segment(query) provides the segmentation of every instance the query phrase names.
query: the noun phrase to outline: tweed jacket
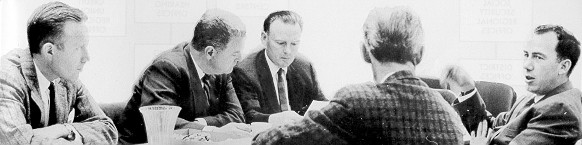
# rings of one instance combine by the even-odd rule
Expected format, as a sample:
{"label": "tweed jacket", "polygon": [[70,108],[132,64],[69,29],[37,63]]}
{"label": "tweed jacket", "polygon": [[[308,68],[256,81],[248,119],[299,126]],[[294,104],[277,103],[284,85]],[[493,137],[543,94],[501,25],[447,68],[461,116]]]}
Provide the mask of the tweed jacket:
{"label": "tweed jacket", "polygon": [[339,90],[329,104],[319,111],[308,111],[303,120],[272,128],[255,136],[253,144],[355,144],[463,144],[462,129],[454,124],[461,124],[461,120],[452,107],[434,90],[430,88],[410,71],[400,71],[391,75],[382,83],[368,83],[348,86]]}
{"label": "tweed jacket", "polygon": [[470,130],[475,130],[479,121],[483,119],[488,119],[493,128],[494,133],[490,138],[492,144],[499,144],[503,145],[508,144],[529,145],[542,144],[546,145],[551,144],[573,144],[582,136],[581,132],[582,112],[582,93],[577,89],[572,87],[572,84],[568,81],[551,91],[536,103],[533,103],[534,95],[523,97],[515,103],[509,111],[500,113],[497,117],[486,117],[485,106],[481,100],[479,93],[477,93],[461,103],[454,104],[455,109],[459,111],[459,114],[464,121],[464,126],[471,126]]}
{"label": "tweed jacket", "polygon": [[231,76],[226,74],[218,75],[214,75],[216,79],[212,83],[214,93],[207,97],[198,74],[194,63],[190,51],[192,49],[188,42],[184,42],[179,44],[172,49],[161,53],[144,72],[134,86],[133,94],[126,107],[120,120],[120,134],[122,140],[132,143],[141,143],[145,142],[147,138],[144,123],[140,112],[139,107],[151,105],[172,105],[181,107],[175,127],[176,129],[187,128],[202,129],[205,127],[193,122],[197,118],[204,118],[209,126],[222,126],[232,122],[244,123],[244,118],[243,113],[239,102],[234,91]]}
{"label": "tweed jacket", "polygon": [[[238,96],[245,114],[248,123],[253,122],[267,122],[270,114],[281,112],[281,108],[278,101],[272,76],[266,59],[265,48],[249,55],[235,67],[232,74],[234,87]],[[288,68],[286,75],[288,95],[289,104],[292,110],[297,112],[302,116],[307,109],[309,104],[314,100],[322,101],[327,100],[322,93],[319,87],[314,70],[310,62],[302,56],[298,55]]]}
{"label": "tweed jacket", "polygon": [[[30,144],[33,136],[33,129],[46,127],[55,124],[44,124],[45,121],[41,116],[49,113],[49,110],[45,110],[45,106],[40,95],[39,86],[35,67],[30,53],[28,49],[15,49],[2,57],[1,61],[2,67],[0,75],[0,144]],[[51,111],[56,111],[57,117],[57,124],[61,124],[68,123],[74,127],[82,138],[83,144],[116,144],[118,139],[117,130],[110,118],[106,116],[81,82],[71,82],[62,80],[55,85],[55,97],[56,109]],[[72,123],[68,122],[69,114],[72,110],[75,110],[74,119]]]}

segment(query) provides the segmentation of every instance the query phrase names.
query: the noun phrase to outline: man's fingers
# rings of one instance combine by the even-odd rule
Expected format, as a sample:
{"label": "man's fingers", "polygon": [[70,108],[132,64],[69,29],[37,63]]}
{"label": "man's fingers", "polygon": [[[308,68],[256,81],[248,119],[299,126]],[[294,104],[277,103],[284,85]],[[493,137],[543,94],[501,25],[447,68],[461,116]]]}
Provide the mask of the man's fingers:
{"label": "man's fingers", "polygon": [[472,131],[471,133],[471,137],[474,137],[472,138],[476,137],[475,132],[476,131]]}

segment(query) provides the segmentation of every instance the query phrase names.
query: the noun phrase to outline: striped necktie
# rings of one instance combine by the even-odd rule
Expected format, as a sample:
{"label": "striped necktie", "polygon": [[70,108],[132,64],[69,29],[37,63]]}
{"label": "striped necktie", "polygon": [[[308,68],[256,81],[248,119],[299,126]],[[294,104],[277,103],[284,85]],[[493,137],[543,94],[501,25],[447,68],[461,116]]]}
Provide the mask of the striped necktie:
{"label": "striped necktie", "polygon": [[278,77],[277,85],[279,98],[281,109],[282,111],[286,111],[290,110],[290,107],[288,103],[288,98],[286,93],[286,89],[285,80],[283,75],[285,74],[283,69],[281,68],[277,71]]}

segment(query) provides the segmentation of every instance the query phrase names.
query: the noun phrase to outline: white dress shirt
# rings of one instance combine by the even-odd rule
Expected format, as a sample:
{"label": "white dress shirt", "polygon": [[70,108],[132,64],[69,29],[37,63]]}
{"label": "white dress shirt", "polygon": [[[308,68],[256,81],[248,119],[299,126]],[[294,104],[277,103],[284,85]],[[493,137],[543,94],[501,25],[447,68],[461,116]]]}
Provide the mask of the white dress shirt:
{"label": "white dress shirt", "polygon": [[[37,79],[39,86],[40,95],[43,102],[44,110],[47,110],[45,111],[50,112],[50,94],[49,87],[51,82],[40,72],[39,67],[35,64],[37,63],[33,61],[35,68],[36,76],[37,74]],[[48,125],[49,115],[49,113],[43,113],[41,117],[43,118],[44,122],[42,122],[45,126]],[[57,79],[53,80],[54,81]]]}
{"label": "white dress shirt", "polygon": [[[287,71],[287,67],[281,68],[274,64],[269,57],[265,51],[266,60],[268,64],[269,69],[273,79],[273,83],[275,90],[276,97],[278,102],[280,102],[279,98],[278,85],[277,87],[278,81],[278,73],[279,69],[283,69],[283,80],[284,88],[286,88],[284,93],[287,94],[287,105],[290,106],[288,98],[289,99],[287,83],[286,78]],[[292,109],[290,108],[289,108],[290,110]]]}

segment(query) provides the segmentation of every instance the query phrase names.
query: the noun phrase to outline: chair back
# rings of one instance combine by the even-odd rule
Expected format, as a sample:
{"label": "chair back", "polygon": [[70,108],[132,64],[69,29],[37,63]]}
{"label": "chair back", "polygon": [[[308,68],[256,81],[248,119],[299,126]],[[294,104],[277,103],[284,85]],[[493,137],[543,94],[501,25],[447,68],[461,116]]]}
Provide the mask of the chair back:
{"label": "chair back", "polygon": [[[499,113],[507,111],[511,108],[513,104],[516,100],[517,96],[515,92],[511,86],[501,83],[492,82],[484,81],[476,81],[475,83],[476,87],[484,102],[488,110],[493,116],[497,116]],[[424,81],[430,88],[437,89],[445,99],[445,100],[450,101],[450,97],[444,97],[449,93],[453,92],[444,93],[443,90],[447,90],[440,86],[440,81],[438,78],[430,77],[420,77],[422,81]],[[452,96],[454,97],[454,93]]]}

